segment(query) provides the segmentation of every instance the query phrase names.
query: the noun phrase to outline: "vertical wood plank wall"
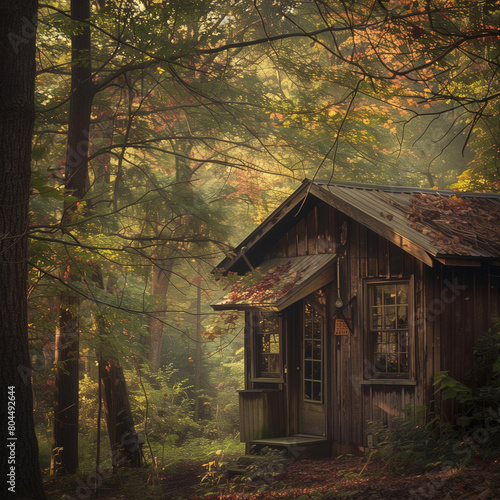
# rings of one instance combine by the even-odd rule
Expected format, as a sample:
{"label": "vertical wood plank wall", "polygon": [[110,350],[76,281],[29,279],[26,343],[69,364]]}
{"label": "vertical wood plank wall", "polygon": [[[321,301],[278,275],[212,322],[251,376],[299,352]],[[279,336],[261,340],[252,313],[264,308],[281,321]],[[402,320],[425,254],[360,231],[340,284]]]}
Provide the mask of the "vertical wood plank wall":
{"label": "vertical wood plank wall", "polygon": [[248,443],[253,440],[285,436],[286,430],[286,417],[284,413],[285,408],[283,391],[275,390],[247,390],[239,392],[240,432],[240,441]]}
{"label": "vertical wood plank wall", "polygon": [[[340,290],[344,304],[356,296],[354,305],[346,309],[345,314],[353,320],[354,331],[353,335],[334,337],[332,316],[336,313],[337,283],[333,281],[328,288],[327,345],[329,349],[326,360],[329,420],[328,425],[328,438],[338,443],[359,446],[366,446],[366,421],[378,420],[390,425],[391,419],[402,415],[401,410],[408,404],[414,406],[426,405],[430,409],[443,408],[449,412],[453,410],[449,404],[442,405],[431,382],[435,372],[448,369],[451,375],[460,379],[465,371],[472,366],[472,350],[475,339],[487,330],[494,318],[500,316],[500,268],[484,264],[480,267],[445,266],[436,261],[434,267],[429,267],[377,234],[324,203],[320,202],[312,210],[297,217],[297,221],[270,249],[263,258],[286,257],[324,253],[337,253],[340,263]],[[417,385],[362,385],[366,363],[364,322],[365,308],[363,293],[365,279],[414,279],[413,307],[416,314],[414,318],[414,342],[409,346],[413,353],[412,373]],[[340,236],[343,227],[347,229],[347,243],[342,247]],[[250,409],[245,401],[241,400],[244,412]]]}
{"label": "vertical wood plank wall", "polygon": [[[342,299],[345,303],[356,295],[356,310],[353,314],[354,335],[333,339],[334,349],[332,363],[337,366],[332,369],[333,413],[332,437],[340,444],[366,445],[366,421],[377,420],[390,425],[392,418],[402,416],[401,410],[408,404],[414,407],[425,405],[431,410],[444,410],[453,419],[453,409],[449,403],[442,404],[433,384],[433,376],[438,371],[449,370],[451,376],[462,380],[464,373],[472,368],[472,352],[475,339],[486,332],[494,319],[500,317],[500,268],[487,265],[480,267],[445,266],[436,261],[434,267],[429,267],[372,231],[346,216],[338,214],[338,227],[330,230],[338,230],[347,221],[348,241],[345,248],[339,248]],[[410,346],[413,352],[415,386],[362,385],[358,382],[364,378],[363,367],[366,361],[364,338],[365,299],[363,295],[363,282],[367,279],[404,279],[412,277],[414,285],[413,304],[416,315],[414,319],[414,341]],[[336,301],[336,289],[331,295],[331,300]]]}

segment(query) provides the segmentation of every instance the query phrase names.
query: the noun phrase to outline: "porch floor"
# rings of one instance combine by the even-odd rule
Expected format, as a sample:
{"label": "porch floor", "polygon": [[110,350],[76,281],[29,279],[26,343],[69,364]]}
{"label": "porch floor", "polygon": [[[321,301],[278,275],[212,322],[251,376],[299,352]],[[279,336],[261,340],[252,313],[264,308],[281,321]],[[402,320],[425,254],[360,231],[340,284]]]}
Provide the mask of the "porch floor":
{"label": "porch floor", "polygon": [[291,436],[251,440],[250,445],[253,454],[260,454],[262,449],[267,447],[281,451],[284,458],[295,460],[299,460],[305,458],[316,458],[329,456],[330,452],[330,442],[325,438],[320,436],[300,435],[295,435]]}
{"label": "porch floor", "polygon": [[254,440],[250,441],[252,445],[262,445],[271,447],[275,446],[284,447],[293,446],[310,445],[328,443],[327,439],[322,437],[317,436],[297,435],[292,436]]}
{"label": "porch floor", "polygon": [[[253,467],[258,469],[269,470],[271,460],[273,468],[281,463],[283,464],[306,458],[322,458],[330,455],[330,444],[327,439],[319,436],[296,435],[292,436],[252,440],[250,443],[252,453],[239,457],[236,463],[228,468],[228,474],[231,476],[248,473],[248,467]],[[266,454],[262,455],[262,450],[266,448],[270,448],[280,452],[280,457],[270,456]]]}

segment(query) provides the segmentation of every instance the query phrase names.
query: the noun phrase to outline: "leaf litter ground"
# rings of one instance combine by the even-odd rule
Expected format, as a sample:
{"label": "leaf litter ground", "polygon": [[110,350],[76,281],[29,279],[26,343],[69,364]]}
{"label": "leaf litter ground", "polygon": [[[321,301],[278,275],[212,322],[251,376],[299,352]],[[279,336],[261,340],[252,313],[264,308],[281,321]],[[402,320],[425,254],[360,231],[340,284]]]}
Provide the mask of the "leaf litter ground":
{"label": "leaf litter ground", "polygon": [[[386,469],[386,463],[375,459],[369,460],[365,457],[348,457],[307,460],[303,460],[276,468],[272,477],[256,478],[248,484],[239,484],[238,479],[221,481],[216,488],[199,485],[206,470],[200,462],[178,462],[175,469],[162,475],[160,487],[152,490],[150,473],[146,470],[133,474],[133,478],[128,478],[126,473],[104,479],[98,498],[106,500],[130,499],[153,500],[157,498],[163,500],[204,498],[208,500],[273,499],[287,499],[292,500],[349,498],[359,500],[393,499],[408,500],[424,499],[461,500],[500,500],[500,463],[477,462],[472,465],[444,472],[389,474]],[[65,492],[71,498],[75,497],[75,479],[67,480],[50,480],[46,486],[49,500],[64,498]]]}

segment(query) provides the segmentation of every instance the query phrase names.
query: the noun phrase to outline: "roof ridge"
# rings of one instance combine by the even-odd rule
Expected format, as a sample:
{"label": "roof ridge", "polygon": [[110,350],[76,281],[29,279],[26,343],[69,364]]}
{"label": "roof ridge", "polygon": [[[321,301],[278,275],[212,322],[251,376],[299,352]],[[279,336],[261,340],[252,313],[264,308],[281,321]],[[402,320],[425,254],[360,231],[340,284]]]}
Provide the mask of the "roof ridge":
{"label": "roof ridge", "polygon": [[319,186],[323,185],[362,190],[371,190],[404,193],[419,193],[450,196],[458,194],[464,197],[476,197],[500,199],[500,194],[488,192],[479,192],[467,191],[463,192],[458,190],[444,189],[437,189],[423,188],[411,186],[392,186],[363,183],[359,183],[351,181],[311,180],[306,178],[303,182],[311,182]]}

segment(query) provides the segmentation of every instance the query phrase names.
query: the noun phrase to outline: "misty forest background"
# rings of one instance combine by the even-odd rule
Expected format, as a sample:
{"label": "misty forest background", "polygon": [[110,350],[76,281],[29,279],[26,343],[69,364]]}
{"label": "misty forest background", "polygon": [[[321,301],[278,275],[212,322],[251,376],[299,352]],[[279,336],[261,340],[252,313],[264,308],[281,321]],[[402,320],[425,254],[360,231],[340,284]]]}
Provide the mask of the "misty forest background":
{"label": "misty forest background", "polygon": [[[136,464],[133,430],[146,438],[141,459],[164,470],[181,457],[208,457],[219,451],[244,452],[239,444],[237,391],[243,382],[243,316],[235,312],[215,313],[209,305],[219,296],[225,279],[212,272],[219,262],[306,178],[326,180],[500,192],[499,5],[492,0],[266,1],[240,0],[56,0],[38,5],[36,35],[35,113],[31,157],[28,241],[28,335],[32,366],[20,370],[24,382],[32,376],[35,426],[43,475],[91,471],[95,463]],[[27,6],[3,50],[21,54],[35,41],[34,1],[22,1],[18,7]]]}

